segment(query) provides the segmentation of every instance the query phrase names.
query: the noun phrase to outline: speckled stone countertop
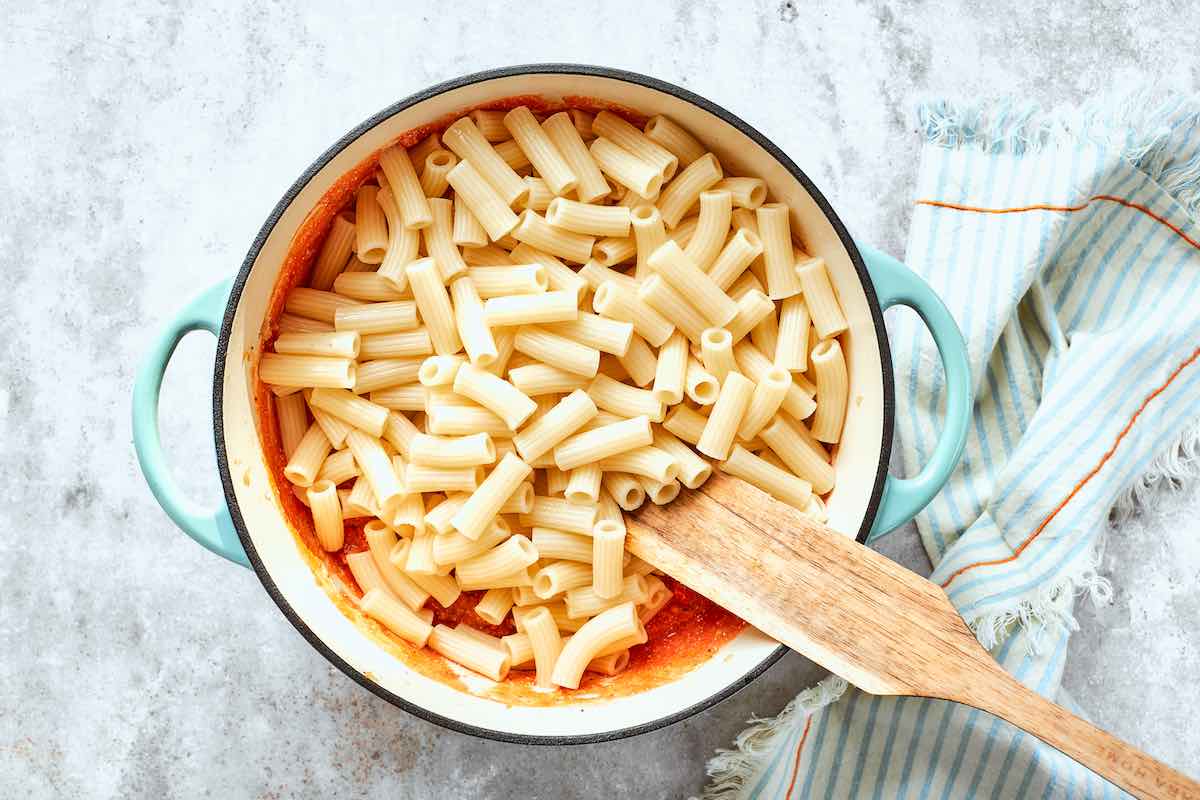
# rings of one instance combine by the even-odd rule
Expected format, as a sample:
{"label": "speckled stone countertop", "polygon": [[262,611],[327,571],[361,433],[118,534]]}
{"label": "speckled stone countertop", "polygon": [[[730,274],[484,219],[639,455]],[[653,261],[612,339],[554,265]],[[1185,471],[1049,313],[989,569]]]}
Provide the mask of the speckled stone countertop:
{"label": "speckled stone countertop", "polygon": [[[705,759],[732,740],[750,714],[771,715],[820,673],[791,655],[734,698],[679,725],[631,740],[584,747],[530,750],[451,733],[400,712],[349,681],[303,641],[249,572],[202,551],[171,526],[142,483],[130,445],[129,394],[134,371],[153,334],[186,298],[235,270],[271,206],[314,156],[371,113],[436,81],[488,67],[536,61],[587,61],[645,72],[700,92],[752,122],[800,163],[857,234],[897,254],[903,249],[918,142],[908,112],[926,93],[974,99],[1009,94],[1049,104],[1080,101],[1111,87],[1197,88],[1200,36],[1176,1],[1042,3],[872,2],[673,2],[406,4],[98,2],[5,4],[0,29],[0,277],[0,427],[0,797],[465,797],[498,798],[683,797],[701,790]],[[1096,721],[1180,767],[1200,773],[1199,673],[1200,490],[1166,499],[1153,519],[1136,520],[1110,535],[1105,567],[1117,591],[1113,605],[1080,611],[1081,631],[1072,641],[1065,685]],[[212,338],[195,335],[182,344],[165,385],[162,424],[176,473],[198,498],[218,494],[209,424]],[[929,569],[910,530],[887,539],[881,549],[919,570]]]}

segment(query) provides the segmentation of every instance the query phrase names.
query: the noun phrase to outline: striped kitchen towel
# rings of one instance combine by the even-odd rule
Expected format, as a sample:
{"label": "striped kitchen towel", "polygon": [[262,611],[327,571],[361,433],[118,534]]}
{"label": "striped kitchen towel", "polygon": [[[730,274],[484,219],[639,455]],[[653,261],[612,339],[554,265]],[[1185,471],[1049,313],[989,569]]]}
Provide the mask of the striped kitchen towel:
{"label": "striped kitchen towel", "polygon": [[[1193,218],[1200,204],[1200,103],[1176,99],[1156,103],[1141,97],[1051,115],[1006,105],[983,110],[928,103],[918,113],[925,137],[906,261],[945,299],[968,343],[976,405],[963,461],[944,490],[916,520],[939,583],[994,657],[1025,684],[1069,706],[1060,685],[1077,594],[1104,600],[1110,589],[1097,572],[1098,548],[1113,509],[1132,508],[1150,487],[1195,478],[1200,462],[1200,226]],[[884,698],[863,694],[834,676],[800,695],[775,719],[758,721],[708,765],[712,781],[704,798],[936,798],[1116,797],[1120,791],[1045,745],[980,711],[942,701]],[[940,429],[945,387],[937,352],[912,314],[890,325],[897,393],[896,431],[904,468],[911,473],[928,459]]]}

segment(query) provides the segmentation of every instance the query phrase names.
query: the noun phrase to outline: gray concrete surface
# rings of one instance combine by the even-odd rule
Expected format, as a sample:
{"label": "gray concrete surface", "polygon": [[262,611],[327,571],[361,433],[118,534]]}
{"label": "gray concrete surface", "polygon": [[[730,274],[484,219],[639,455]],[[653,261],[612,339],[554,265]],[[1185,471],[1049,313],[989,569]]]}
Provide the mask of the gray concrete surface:
{"label": "gray concrete surface", "polygon": [[[401,4],[113,2],[0,4],[0,277],[0,427],[0,797],[495,797],[500,798],[683,797],[702,788],[704,760],[733,737],[751,714],[771,715],[818,674],[793,655],[735,698],[669,729],[627,741],[550,752],[487,742],[439,729],[396,710],[344,678],[295,634],[250,573],[208,555],[174,530],[143,487],[130,446],[128,396],[134,370],[152,335],[186,297],[235,270],[269,208],[314,156],[365,116],[433,82],[485,67],[536,61],[583,61],[639,70],[689,87],[758,125],[806,169],[858,234],[895,253],[902,250],[918,143],[906,114],[926,93],[975,98],[1011,94],[1049,104],[1082,100],[1109,88],[1196,88],[1199,37],[1184,4],[1163,0],[1091,3],[758,2]],[[1132,523],[1113,535],[1105,566],[1117,589],[1113,606],[1083,611],[1067,672],[1067,688],[1096,719],[1155,754],[1200,772],[1197,608],[1199,491],[1170,499],[1164,516]],[[177,473],[199,498],[218,493],[207,417],[212,340],[197,335],[184,342],[168,377],[161,420]],[[882,546],[905,563],[928,569],[910,530]]]}

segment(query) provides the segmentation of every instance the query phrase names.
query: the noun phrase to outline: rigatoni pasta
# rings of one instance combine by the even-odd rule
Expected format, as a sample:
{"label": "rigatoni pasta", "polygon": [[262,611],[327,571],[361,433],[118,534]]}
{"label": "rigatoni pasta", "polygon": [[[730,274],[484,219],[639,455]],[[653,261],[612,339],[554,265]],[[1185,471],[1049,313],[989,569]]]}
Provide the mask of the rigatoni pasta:
{"label": "rigatoni pasta", "polygon": [[470,119],[462,118],[449,126],[442,134],[442,142],[465,162],[469,162],[500,196],[506,205],[512,206],[527,196],[528,189],[514,170],[495,150]]}
{"label": "rigatoni pasta", "polygon": [[813,325],[821,339],[827,339],[839,335],[847,330],[848,324],[839,302],[831,285],[824,260],[816,258],[797,265],[795,271],[803,289],[808,310],[811,315]]}
{"label": "rigatoni pasta", "polygon": [[448,173],[447,178],[457,197],[461,197],[463,202],[475,218],[486,231],[490,239],[494,241],[506,236],[516,227],[518,220],[517,216],[496,189],[480,174],[469,160],[462,160]]}
{"label": "rigatoni pasta", "polygon": [[575,194],[580,201],[587,203],[595,202],[608,194],[610,187],[592,158],[569,113],[561,112],[548,117],[541,127],[576,177]]}
{"label": "rigatoni pasta", "polygon": [[831,444],[839,441],[846,409],[848,392],[848,379],[845,361],[838,340],[824,339],[814,348],[811,355],[812,366],[816,376],[818,402],[816,411],[812,418],[811,428],[814,439]]}
{"label": "rigatoni pasta", "polygon": [[409,155],[405,148],[393,145],[379,154],[379,165],[387,179],[392,198],[395,203],[405,227],[415,230],[430,226],[432,219],[429,204]]}
{"label": "rigatoni pasta", "polygon": [[820,520],[837,476],[826,444],[839,441],[848,405],[848,376],[838,337],[848,325],[825,262],[793,238],[786,209],[758,176],[725,177],[721,164],[700,141],[666,117],[653,117],[642,131],[614,112],[559,111],[541,122],[529,107],[478,109],[413,147],[387,146],[375,171],[347,192],[323,241],[306,243],[312,268],[305,284],[288,290],[253,366],[277,416],[283,476],[314,523],[307,542],[314,552],[344,559],[359,608],[391,632],[497,681],[513,667],[533,669],[537,686],[577,686],[583,673],[615,674],[650,636],[645,627],[673,597],[671,587],[625,550],[625,514],[647,502],[666,505],[723,469]]}
{"label": "rigatoni pasta", "polygon": [[604,137],[597,137],[589,147],[589,153],[602,172],[617,183],[645,198],[656,197],[660,190],[663,178],[660,170]]}
{"label": "rigatoni pasta", "polygon": [[531,164],[537,171],[556,195],[563,195],[575,189],[578,181],[573,169],[543,129],[528,107],[520,106],[509,111],[503,118],[503,123],[529,159]]}
{"label": "rigatoni pasta", "polygon": [[801,284],[796,272],[792,254],[792,241],[790,231],[789,208],[781,202],[761,205],[756,212],[758,235],[761,239],[766,273],[767,294],[773,300],[780,300],[798,294],[801,290]]}

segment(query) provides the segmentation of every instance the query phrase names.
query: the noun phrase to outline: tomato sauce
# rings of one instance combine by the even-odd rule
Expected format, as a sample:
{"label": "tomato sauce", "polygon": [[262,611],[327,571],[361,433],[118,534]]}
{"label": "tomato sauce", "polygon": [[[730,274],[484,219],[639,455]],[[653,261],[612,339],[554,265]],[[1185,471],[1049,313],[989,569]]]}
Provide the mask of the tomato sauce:
{"label": "tomato sauce", "polygon": [[[586,673],[577,691],[534,689],[532,671],[512,671],[506,681],[479,690],[486,680],[473,681],[471,689],[460,679],[458,670],[436,653],[401,640],[359,610],[354,600],[362,595],[345,561],[346,554],[368,549],[362,532],[366,519],[347,521],[343,550],[328,554],[319,545],[308,509],[295,495],[282,470],[286,464],[274,407],[274,397],[265,384],[255,381],[255,399],[259,435],[274,488],[302,552],[322,587],[345,615],[372,634],[385,649],[428,678],[514,705],[549,705],[627,696],[674,680],[707,660],[744,629],[746,622],[671,578],[663,578],[675,596],[647,625],[648,643],[631,648],[629,667],[614,677]],[[253,361],[258,353],[270,351],[288,291],[306,281],[321,245],[336,216],[352,208],[356,190],[374,174],[378,160],[376,152],[338,179],[314,206],[295,234],[274,287],[256,348],[245,355]],[[592,97],[566,96],[566,105],[549,103],[539,96],[514,96],[479,106],[488,109],[508,109],[527,104],[535,113],[575,108],[593,112],[607,109],[637,124],[645,119],[631,110]],[[511,619],[497,627],[484,622],[473,610],[484,592],[465,592],[449,609],[430,599],[435,623],[454,625],[462,622],[499,637],[515,631]],[[410,147],[472,110],[468,109],[403,133],[392,143]]]}

